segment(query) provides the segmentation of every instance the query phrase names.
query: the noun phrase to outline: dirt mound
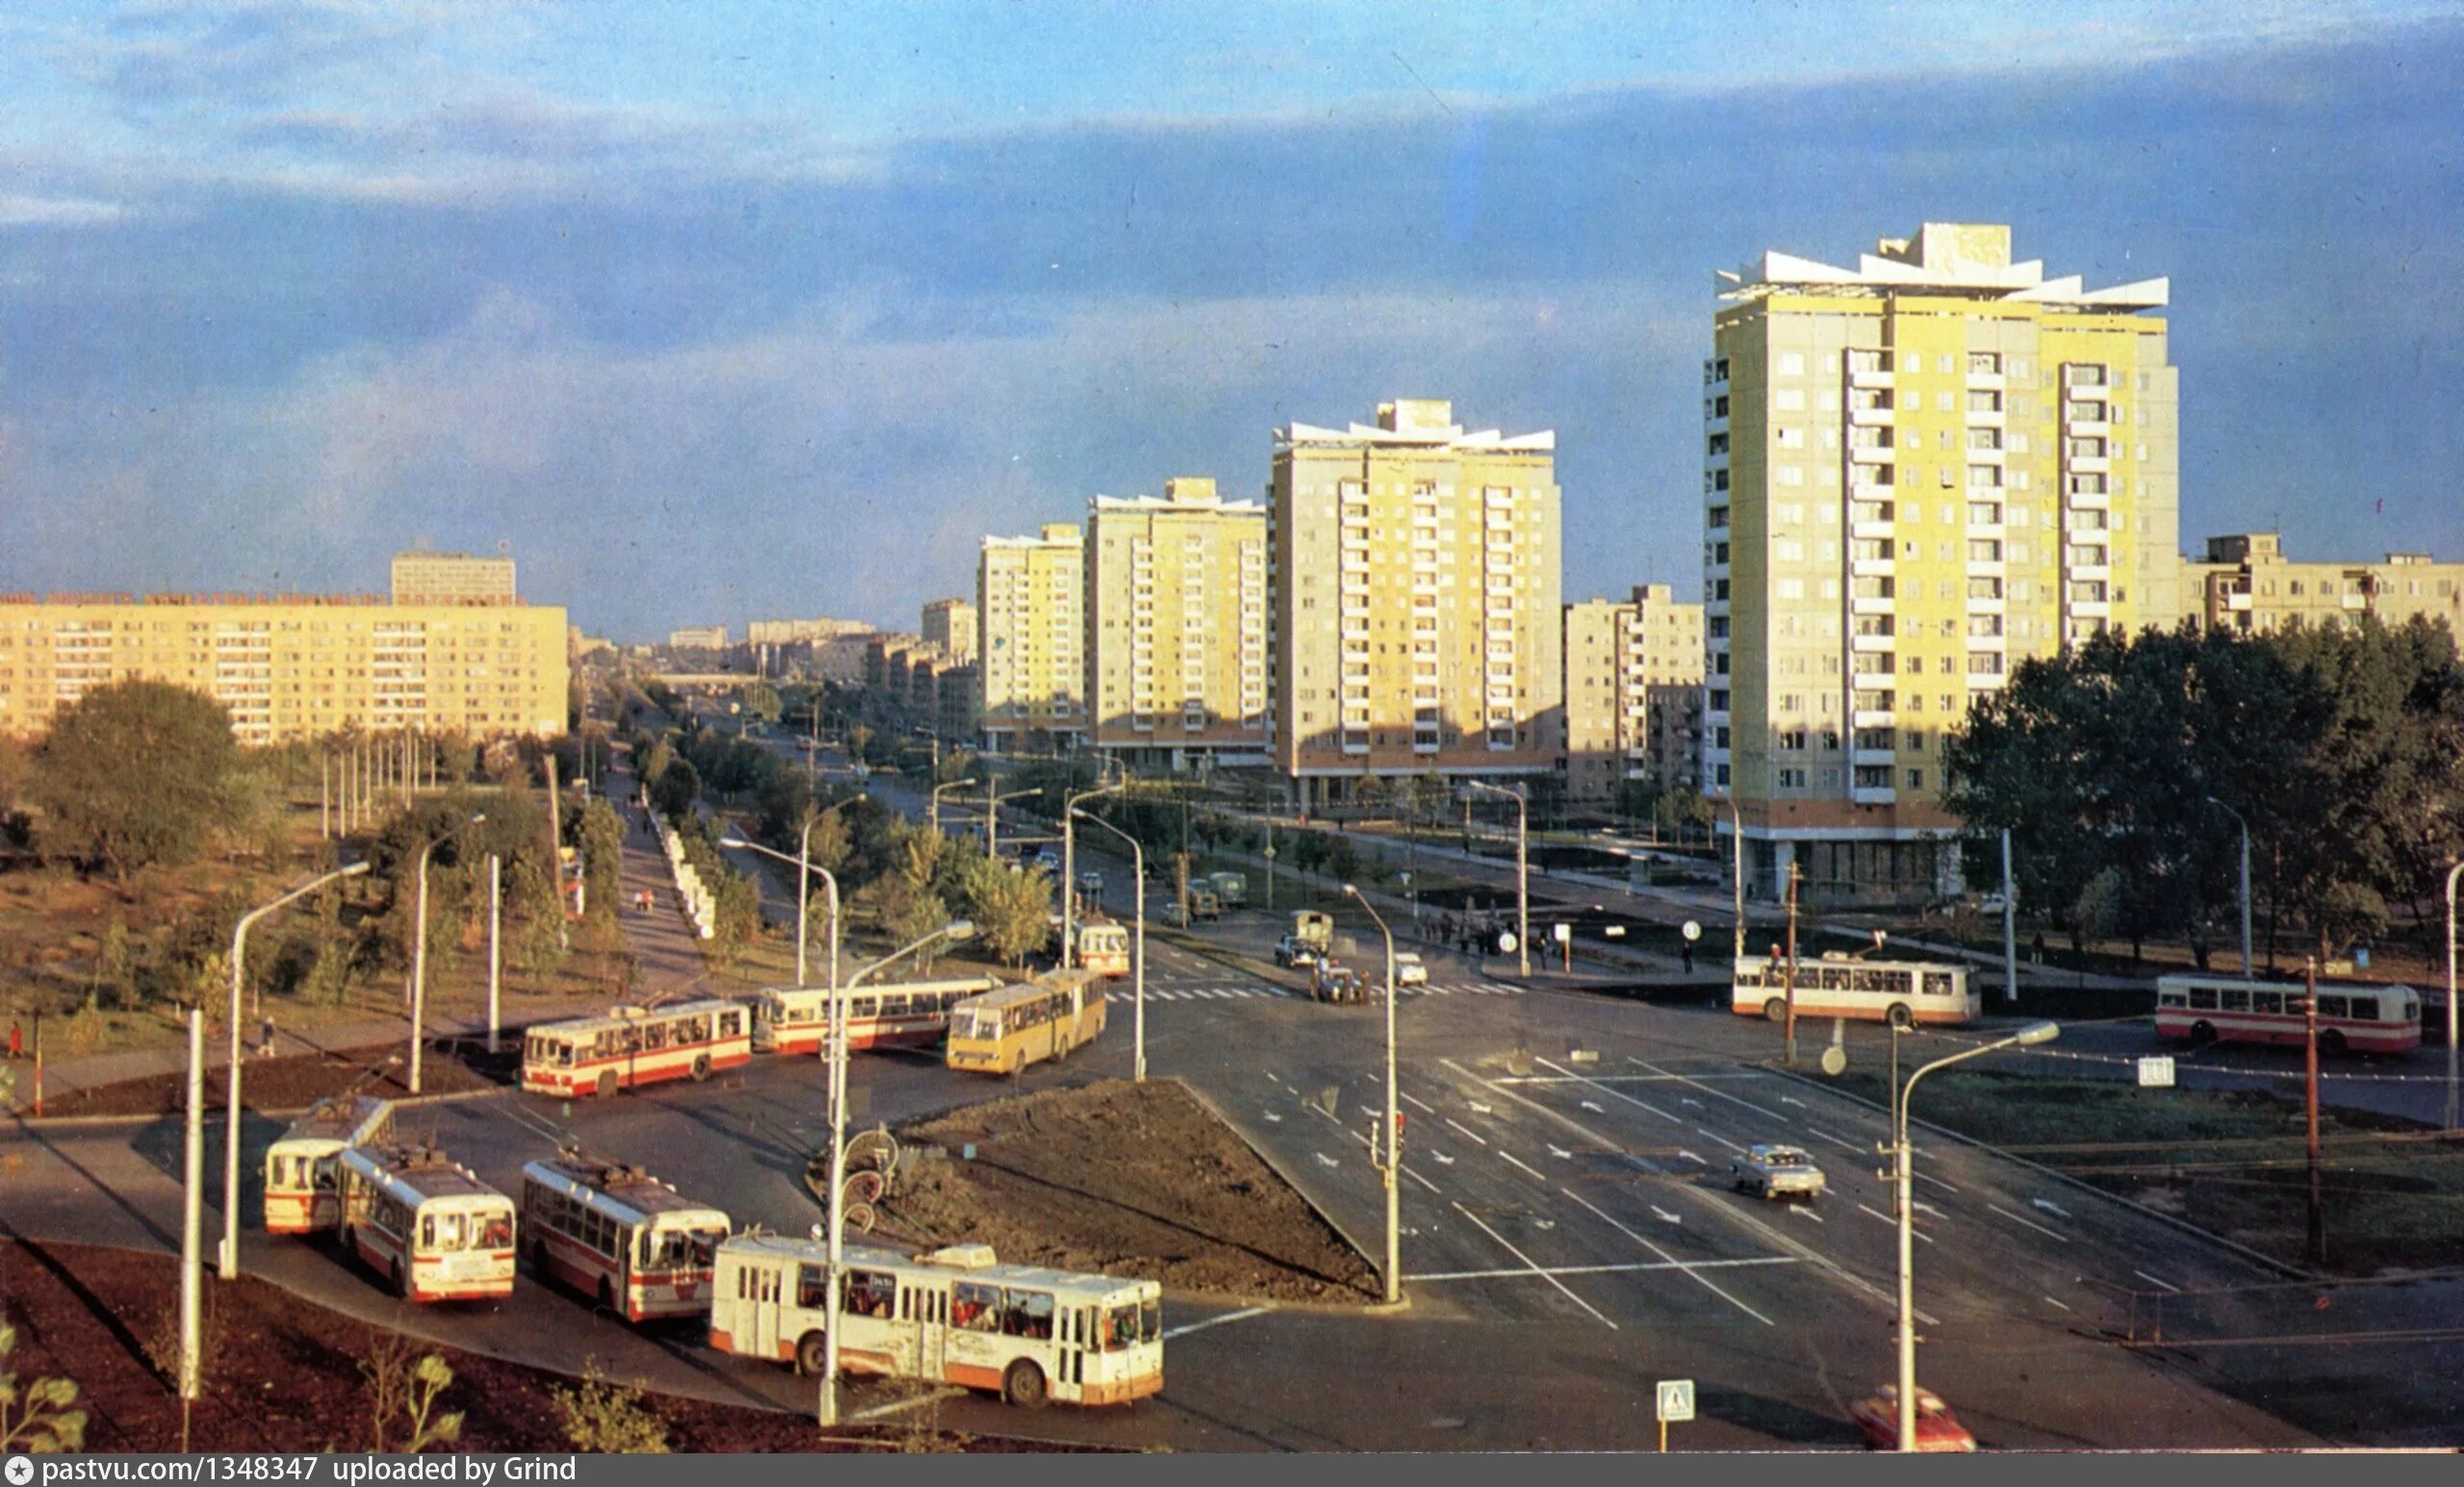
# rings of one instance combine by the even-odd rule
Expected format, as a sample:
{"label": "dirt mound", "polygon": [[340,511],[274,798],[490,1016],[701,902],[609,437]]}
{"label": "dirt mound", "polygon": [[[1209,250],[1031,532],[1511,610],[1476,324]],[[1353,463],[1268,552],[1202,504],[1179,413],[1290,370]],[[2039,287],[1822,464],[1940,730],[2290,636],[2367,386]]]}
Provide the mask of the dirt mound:
{"label": "dirt mound", "polygon": [[[407,1095],[406,1066],[386,1062],[403,1057],[403,1045],[398,1044],[245,1060],[243,1072],[243,1104],[247,1109],[270,1113],[300,1111],[346,1090],[390,1099]],[[186,1072],[167,1072],[52,1094],[44,1101],[44,1117],[185,1114]],[[425,1095],[448,1094],[502,1087],[518,1075],[518,1054],[509,1050],[491,1059],[478,1044],[464,1048],[432,1045],[423,1057],[422,1090]],[[227,1091],[227,1070],[219,1044],[209,1048],[204,1092],[208,1111],[221,1112]],[[20,1065],[18,1097],[31,1105],[31,1065]],[[507,1042],[518,1049],[518,1036]]]}
{"label": "dirt mound", "polygon": [[[1168,1288],[1274,1300],[1362,1303],[1375,1299],[1375,1277],[1369,1265],[1237,1135],[1175,1080],[1140,1085],[1119,1081],[985,1102],[899,1132],[910,1151],[884,1210],[884,1232],[930,1243],[987,1243],[1007,1262],[1158,1279]],[[938,1147],[944,1158],[918,1160],[918,1145]]]}

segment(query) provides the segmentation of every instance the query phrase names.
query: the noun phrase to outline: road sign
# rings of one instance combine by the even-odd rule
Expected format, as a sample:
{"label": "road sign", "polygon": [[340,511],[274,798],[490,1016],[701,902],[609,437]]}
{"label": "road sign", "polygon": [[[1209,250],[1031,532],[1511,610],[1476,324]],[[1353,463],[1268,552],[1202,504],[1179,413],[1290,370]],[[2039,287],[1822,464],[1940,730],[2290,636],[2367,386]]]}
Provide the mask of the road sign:
{"label": "road sign", "polygon": [[1847,1059],[1844,1048],[1835,1044],[1825,1048],[1820,1059],[1820,1066],[1824,1074],[1836,1077],[1847,1068]]}
{"label": "road sign", "polygon": [[2138,1084],[2143,1087],[2157,1088],[2172,1088],[2175,1084],[2174,1059],[2170,1056],[2144,1056],[2138,1059]]}
{"label": "road sign", "polygon": [[1656,1385],[1656,1419],[1660,1423],[1690,1423],[1695,1419],[1695,1385],[1693,1380],[1659,1380]]}
{"label": "road sign", "polygon": [[1515,935],[1510,931],[1500,933],[1499,939],[1499,949],[1501,954],[1511,954],[1516,950],[1518,942]]}
{"label": "road sign", "polygon": [[1274,860],[1277,855],[1276,850],[1271,846],[1268,846],[1263,850],[1262,857],[1269,861]]}
{"label": "road sign", "polygon": [[1681,934],[1684,939],[1690,942],[1699,940],[1702,936],[1703,932],[1700,923],[1689,919],[1681,926]]}
{"label": "road sign", "polygon": [[1560,923],[1553,926],[1553,936],[1560,944],[1569,941],[1572,936],[1572,928],[1569,924]]}

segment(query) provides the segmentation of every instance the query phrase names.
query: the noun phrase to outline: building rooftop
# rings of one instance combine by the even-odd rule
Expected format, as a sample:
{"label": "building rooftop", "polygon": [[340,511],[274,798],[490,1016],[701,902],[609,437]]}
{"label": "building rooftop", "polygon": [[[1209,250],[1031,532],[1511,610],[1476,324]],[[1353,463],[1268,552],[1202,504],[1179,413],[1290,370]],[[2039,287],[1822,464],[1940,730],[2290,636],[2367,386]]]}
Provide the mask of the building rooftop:
{"label": "building rooftop", "polygon": [[1546,452],[1554,450],[1553,430],[1508,437],[1496,428],[1468,433],[1452,420],[1450,401],[1440,399],[1399,399],[1379,405],[1377,424],[1351,423],[1342,431],[1296,422],[1274,433],[1278,453],[1302,446],[1336,447],[1401,446],[1477,452]]}
{"label": "building rooftop", "polygon": [[2077,274],[2047,279],[2041,260],[2011,262],[2011,228],[2002,224],[1925,222],[1912,239],[1880,239],[1875,252],[1861,255],[1853,269],[1772,250],[1733,271],[1718,270],[1721,299],[1748,300],[1788,291],[1867,295],[1892,292],[1930,292],[1957,297],[2047,303],[2070,308],[2131,311],[2163,307],[2169,303],[2169,279],[2159,277],[2090,291]]}

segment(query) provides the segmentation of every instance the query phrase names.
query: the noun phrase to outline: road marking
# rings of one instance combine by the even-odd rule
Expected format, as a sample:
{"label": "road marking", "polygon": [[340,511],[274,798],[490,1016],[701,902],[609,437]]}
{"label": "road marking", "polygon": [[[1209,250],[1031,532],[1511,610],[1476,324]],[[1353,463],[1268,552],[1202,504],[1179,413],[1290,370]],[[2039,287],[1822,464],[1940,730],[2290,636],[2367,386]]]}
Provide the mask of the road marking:
{"label": "road marking", "polygon": [[1540,1064],[1580,1082],[1588,1084],[1603,1093],[1621,1100],[1672,1121],[1680,1121],[1681,1117],[1624,1092],[1594,1082],[1548,1060],[1537,1060]]}
{"label": "road marking", "polygon": [[1488,1144],[1485,1139],[1456,1122],[1450,1117],[1443,1117],[1446,1123],[1464,1136],[1484,1146]]}
{"label": "road marking", "polygon": [[1747,1147],[1701,1127],[1694,1128],[1701,1134],[1715,1141],[1727,1146],[1731,1149],[1742,1153],[1747,1151]]}
{"label": "road marking", "polygon": [[1571,1151],[1549,1143],[1548,1148],[1553,1156],[1560,1160],[1572,1160],[1574,1155]]}
{"label": "road marking", "polygon": [[[1857,1206],[1861,1211],[1887,1224],[1894,1224],[1898,1221],[1861,1203]],[[1933,1243],[1932,1238],[1920,1229],[1914,1227],[1912,1222],[1911,1233],[1917,1239],[1929,1243]]]}
{"label": "road marking", "polygon": [[2169,1293],[2178,1294],[2181,1289],[2143,1270],[2134,1270],[2134,1274],[2154,1284]]}
{"label": "road marking", "polygon": [[1914,1210],[1919,1213],[1930,1214],[1938,1218],[1946,1218],[1940,1210],[1922,1200],[1911,1199]]}
{"label": "road marking", "polygon": [[[1770,1118],[1785,1122],[1790,1118],[1782,1113],[1714,1089],[1701,1081],[1682,1075],[1673,1075],[1678,1081],[1703,1092],[1745,1107]],[[1656,1073],[1669,1072],[1646,1062],[1638,1061],[1644,1068]]]}
{"label": "road marking", "polygon": [[1680,1096],[1681,1104],[1697,1108],[1702,1108],[1702,1101],[1689,1096]]}
{"label": "road marking", "polygon": [[1811,1207],[1808,1205],[1791,1205],[1791,1212],[1819,1223],[1824,1221],[1819,1214],[1814,1213]]}
{"label": "road marking", "polygon": [[1988,1203],[1989,1210],[2063,1243],[2068,1243],[2070,1237],[1994,1204]]}
{"label": "road marking", "polygon": [[1545,1181],[1545,1175],[1515,1157],[1510,1153],[1501,1150],[1499,1154],[1504,1160],[1528,1173],[1534,1177]]}
{"label": "road marking", "polygon": [[1436,1186],[1424,1177],[1405,1165],[1400,1168],[1404,1173],[1420,1184],[1432,1194],[1439,1194],[1440,1191]]}
{"label": "road marking", "polygon": [[1808,1126],[1808,1130],[1816,1137],[1829,1141],[1854,1153],[1861,1148],[1839,1137],[1819,1129]]}
{"label": "road marking", "polygon": [[1703,1166],[1709,1166],[1707,1162],[1697,1154],[1683,1148],[1680,1148],[1677,1154],[1681,1158]]}
{"label": "road marking", "polygon": [[[1777,1323],[1698,1272],[1701,1266],[1739,1262],[1678,1262],[1675,1256],[1642,1234],[1630,1228],[1570,1189],[1561,1188],[1560,1192],[1617,1230],[1739,1309],[1768,1326]],[[1775,1261],[1783,1257],[1769,1257]]]}
{"label": "road marking", "polygon": [[1432,1159],[1441,1165],[1448,1166],[1453,1165],[1454,1160],[1450,1155],[1432,1149],[1430,1155]]}
{"label": "road marking", "polygon": [[1451,1204],[1467,1218],[1526,1265],[1529,1272],[1547,1280],[1558,1291],[1612,1330],[1617,1330],[1617,1324],[1578,1296],[1554,1276],[1545,1270],[1476,1215],[1457,1201]]}
{"label": "road marking", "polygon": [[1473,1113],[1483,1115],[1489,1115],[1494,1113],[1492,1107],[1476,1100],[1468,1101],[1469,1107]]}
{"label": "road marking", "polygon": [[1680,1216],[1668,1212],[1656,1205],[1649,1205],[1655,1216],[1664,1222],[1674,1225],[1681,1225],[1682,1220]]}
{"label": "road marking", "polygon": [[1362,1106],[1360,1108],[1363,1114],[1373,1118],[1378,1117],[1382,1113],[1372,1107]]}
{"label": "road marking", "polygon": [[1322,1153],[1313,1153],[1319,1163],[1329,1168],[1337,1168],[1340,1165],[1337,1160],[1329,1157]]}
{"label": "road marking", "polygon": [[1604,1115],[1604,1108],[1593,1101],[1586,1100],[1579,1102],[1581,1108],[1591,1113]]}
{"label": "road marking", "polygon": [[2071,1308],[2049,1295],[2045,1295],[2041,1298],[2065,1312],[2072,1312]]}
{"label": "road marking", "polygon": [[1406,1091],[1398,1090],[1400,1098],[1408,1102],[1424,1113],[1435,1114],[1434,1108]]}
{"label": "road marking", "polygon": [[1271,1123],[1279,1123],[1283,1117],[1277,1113],[1270,1111],[1264,1113],[1264,1118]]}
{"label": "road marking", "polygon": [[1918,1180],[1925,1181],[1955,1194],[1962,1191],[1947,1183],[1912,1168],[1912,1175]]}
{"label": "road marking", "polygon": [[1781,1103],[1795,1106],[1801,1109],[1808,1108],[1803,1101],[1790,1096],[1783,1095],[1779,1097]]}
{"label": "road marking", "polygon": [[[850,1414],[847,1418],[851,1423],[871,1421],[962,1396],[968,1392],[962,1389],[952,1388],[934,1391],[928,1394],[885,1404]],[[1212,1324],[1201,1321],[1200,1326]]]}
{"label": "road marking", "polygon": [[1218,1325],[1248,1319],[1269,1312],[1270,1308],[1261,1306],[1249,1308],[1218,1316],[1166,1330],[1161,1335],[1161,1340],[1168,1341]]}
{"label": "road marking", "polygon": [[1279,1084],[1283,1082],[1278,1075],[1270,1071],[1267,1071],[1267,1076],[1270,1080]]}
{"label": "road marking", "polygon": [[1404,1278],[1414,1283],[1466,1280],[1518,1278],[1534,1276],[1606,1274],[1726,1268],[1741,1268],[1799,1264],[1791,1255],[1697,1261],[1673,1260],[1551,1268],[1546,1269],[1509,1269],[1410,1274]]}
{"label": "road marking", "polygon": [[2030,1201],[2034,1207],[2052,1213],[2058,1217],[2067,1218],[2071,1217],[2067,1212],[2052,1202],[2041,1198],[2032,1197]]}

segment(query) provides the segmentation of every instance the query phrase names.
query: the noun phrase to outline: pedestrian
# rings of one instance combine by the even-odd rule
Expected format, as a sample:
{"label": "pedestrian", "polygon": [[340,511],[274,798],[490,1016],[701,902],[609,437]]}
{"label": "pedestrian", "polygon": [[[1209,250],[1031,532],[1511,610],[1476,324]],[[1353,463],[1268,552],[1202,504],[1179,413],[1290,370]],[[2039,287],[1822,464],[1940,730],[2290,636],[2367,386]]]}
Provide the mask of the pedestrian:
{"label": "pedestrian", "polygon": [[270,1057],[273,1054],[275,1045],[275,1025],[271,1016],[266,1016],[261,1020],[260,1057]]}
{"label": "pedestrian", "polygon": [[13,1019],[9,1036],[8,1057],[13,1061],[23,1058],[23,1034],[21,1025]]}
{"label": "pedestrian", "polygon": [[1681,940],[1681,945],[1683,969],[1685,973],[1690,974],[1694,971],[1694,950],[1692,940]]}
{"label": "pedestrian", "polygon": [[2040,965],[2044,963],[2045,950],[2045,942],[2043,935],[2040,930],[2035,935],[2033,942],[2033,956],[2034,963]]}

